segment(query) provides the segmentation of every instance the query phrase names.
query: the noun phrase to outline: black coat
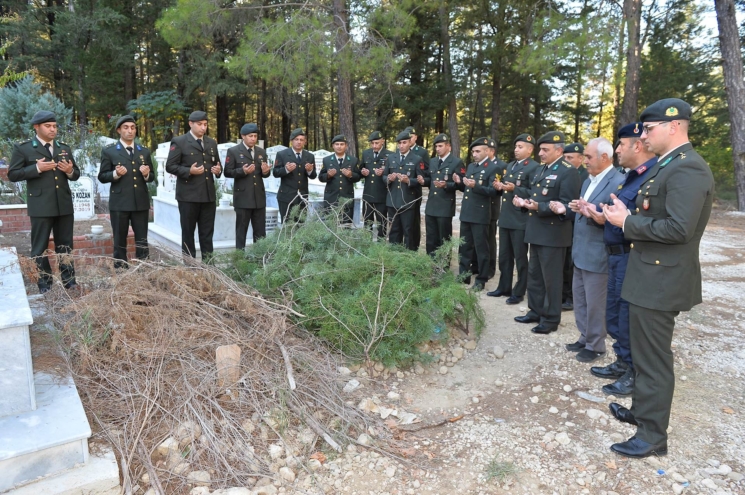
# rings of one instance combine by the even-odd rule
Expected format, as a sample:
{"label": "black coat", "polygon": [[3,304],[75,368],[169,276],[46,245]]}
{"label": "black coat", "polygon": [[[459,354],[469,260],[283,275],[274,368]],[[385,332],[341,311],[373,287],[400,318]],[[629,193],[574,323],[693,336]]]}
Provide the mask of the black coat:
{"label": "black coat", "polygon": [[388,192],[388,188],[383,180],[382,176],[375,175],[374,169],[385,168],[390,151],[382,148],[375,161],[373,149],[368,149],[362,152],[362,158],[359,169],[367,169],[370,174],[366,177],[361,175],[361,178],[364,182],[363,194],[362,199],[367,202],[373,204],[378,204],[385,203]]}
{"label": "black coat", "polygon": [[[98,179],[101,183],[111,183],[109,202],[109,211],[142,211],[149,210],[150,204],[148,191],[146,183],[155,181],[155,171],[152,163],[150,151],[146,148],[137,143],[133,143],[133,152],[134,158],[130,158],[129,154],[120,141],[107,146],[102,150],[101,163]],[[117,165],[125,166],[127,173],[115,179],[114,174]],[[147,178],[142,175],[140,168],[143,164],[151,168]]]}
{"label": "black coat", "polygon": [[[385,204],[398,210],[404,210],[414,207],[414,201],[421,197],[421,185],[417,182],[417,177],[424,174],[426,166],[421,156],[411,151],[410,151],[402,162],[400,153],[391,153],[388,157],[387,165],[383,175],[383,180],[387,185],[389,192]],[[400,179],[396,179],[391,182],[388,181],[388,176],[393,173],[396,173],[408,176],[409,183],[407,184]]]}
{"label": "black coat", "polygon": [[[266,208],[266,196],[263,178],[270,177],[271,170],[262,174],[261,163],[267,161],[266,150],[254,145],[251,158],[244,143],[240,143],[228,149],[226,157],[225,176],[234,179],[233,194],[233,208],[252,209]],[[255,169],[252,173],[247,175],[242,166],[255,164]]]}
{"label": "black coat", "polygon": [[457,185],[459,190],[463,191],[463,197],[460,212],[460,221],[465,222],[488,225],[491,220],[491,202],[492,198],[497,196],[498,191],[492,186],[498,172],[498,168],[496,163],[486,160],[483,164],[473,163],[469,164],[463,177],[476,180],[476,184],[471,188],[466,186],[462,181]]}
{"label": "black coat", "polygon": [[[308,188],[308,179],[314,179],[318,176],[315,167],[315,159],[313,154],[306,150],[302,150],[300,163],[297,163],[297,159],[293,149],[288,148],[276,154],[272,175],[281,179],[280,186],[277,195],[278,201],[289,203],[294,200],[299,192],[303,198],[307,199],[309,191]],[[298,167],[292,172],[287,172],[285,166],[289,163],[296,163]],[[305,171],[305,164],[309,163],[314,164],[311,172]]]}
{"label": "black coat", "polygon": [[[340,198],[354,198],[354,184],[360,180],[359,166],[358,159],[346,154],[343,160],[345,162],[340,164],[335,154],[327,156],[323,160],[323,165],[318,179],[326,185],[324,192],[324,200],[329,203],[333,204],[338,202]],[[351,177],[347,178],[341,172],[342,169],[351,169]],[[329,178],[328,173],[330,169],[336,169],[336,174]]]}
{"label": "black coat", "polygon": [[499,221],[500,228],[520,230],[525,230],[528,217],[528,213],[525,209],[514,206],[512,202],[515,196],[527,199],[530,193],[530,180],[535,174],[540,165],[534,159],[529,158],[524,160],[511,162],[507,164],[502,173],[502,182],[515,184],[515,189],[512,191],[503,191],[501,200],[502,206]]}
{"label": "black coat", "polygon": [[[202,137],[203,151],[190,131],[185,134],[177,137],[172,140],[166,164],[166,171],[176,176],[176,200],[180,201],[201,203],[212,202],[216,201],[215,184],[215,179],[220,177],[222,173],[214,174],[210,171],[213,165],[221,165],[216,141],[208,136]],[[195,163],[199,166],[204,166],[204,173],[199,175],[191,175],[190,168]]]}
{"label": "black coat", "polygon": [[[425,210],[426,215],[437,217],[445,217],[452,218],[455,214],[457,188],[453,178],[453,171],[460,171],[464,166],[462,160],[451,153],[440,166],[440,158],[436,156],[430,159],[428,168],[425,172],[424,185],[429,188],[429,192]],[[438,188],[431,184],[434,181],[443,181],[447,182],[445,188]]]}

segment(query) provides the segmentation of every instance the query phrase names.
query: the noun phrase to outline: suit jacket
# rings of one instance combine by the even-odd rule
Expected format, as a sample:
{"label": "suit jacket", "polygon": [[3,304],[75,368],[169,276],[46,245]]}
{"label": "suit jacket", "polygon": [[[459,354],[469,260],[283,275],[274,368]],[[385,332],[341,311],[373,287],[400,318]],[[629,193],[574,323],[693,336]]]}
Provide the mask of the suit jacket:
{"label": "suit jacket", "polygon": [[[324,200],[329,203],[333,204],[338,203],[339,198],[354,198],[354,184],[360,180],[359,166],[358,159],[347,154],[343,159],[343,163],[340,163],[335,153],[324,158],[322,168],[319,177],[320,181],[326,183],[324,194]],[[352,172],[350,179],[341,174],[342,169],[348,169]],[[333,177],[329,178],[328,173],[330,169],[335,169],[336,173]]]}
{"label": "suit jacket", "polygon": [[624,225],[624,236],[632,242],[628,265],[621,296],[630,303],[653,310],[672,311],[687,311],[702,301],[702,287],[699,257],[699,244],[710,216],[714,193],[714,182],[711,170],[689,142],[674,150],[655,165],[645,176],[636,200],[637,211],[626,219]]}
{"label": "suit jacket", "polygon": [[[267,161],[267,156],[265,150],[257,146],[253,146],[253,152],[250,157],[247,148],[242,142],[227,150],[225,169],[225,176],[234,179],[233,194],[233,208],[252,209],[266,208],[266,196],[263,178],[270,177],[271,170],[262,174],[261,163]],[[244,173],[243,166],[255,164],[255,170],[249,174]]]}
{"label": "suit jacket", "polygon": [[[576,214],[573,237],[572,256],[576,267],[593,273],[608,273],[608,256],[603,238],[604,230],[604,225],[599,224],[581,214]],[[617,193],[619,186],[624,182],[624,176],[612,168],[607,173],[593,191],[587,202],[597,205],[601,203],[611,204],[610,193]],[[590,178],[582,184],[580,196],[583,197],[590,184]]]}
{"label": "suit jacket", "polygon": [[[318,176],[315,167],[315,159],[313,154],[306,150],[302,150],[299,164],[293,149],[288,148],[276,154],[272,176],[281,178],[279,190],[277,194],[278,201],[289,203],[293,201],[299,193],[306,200],[309,194],[308,185],[308,179],[314,179]],[[296,163],[297,167],[292,172],[288,172],[285,167],[287,163]],[[310,173],[305,170],[305,165],[308,163],[314,164]]]}
{"label": "suit jacket", "polygon": [[[430,159],[429,165],[424,174],[424,186],[429,188],[428,199],[425,208],[425,214],[434,217],[447,217],[451,218],[455,216],[456,198],[457,187],[452,178],[454,171],[460,171],[463,166],[462,160],[450,153],[440,166],[440,158],[436,156]],[[435,181],[446,181],[446,188],[438,188],[431,184]]]}
{"label": "suit jacket", "polygon": [[360,171],[365,168],[371,173],[366,177],[361,175],[361,180],[364,180],[363,196],[363,200],[369,203],[376,204],[385,203],[388,192],[388,189],[381,176],[375,175],[374,169],[385,168],[388,156],[390,152],[384,148],[379,152],[377,160],[374,159],[374,153],[372,149],[363,150],[360,166]]}
{"label": "suit jacket", "polygon": [[[497,191],[497,196],[491,198],[491,222],[497,222],[499,218],[500,214],[501,198],[503,191]],[[500,181],[502,180],[506,167],[506,163],[500,159],[495,157],[492,161],[497,167],[496,179]]]}
{"label": "suit jacket", "polygon": [[[420,155],[410,151],[402,162],[400,153],[391,153],[388,157],[386,168],[383,173],[383,180],[387,185],[389,193],[386,200],[386,206],[400,210],[406,210],[414,206],[413,202],[421,197],[421,187],[416,178],[424,173],[426,166]],[[401,179],[396,179],[391,182],[388,181],[388,176],[393,173],[397,173],[408,176],[409,184],[404,183]]]}
{"label": "suit jacket", "polygon": [[[12,153],[7,177],[13,182],[27,181],[27,208],[29,217],[51,217],[74,214],[72,196],[68,181],[76,181],[80,176],[80,171],[74,160],[72,151],[68,145],[60,141],[55,140],[53,144],[53,156],[51,156],[37,138],[15,144]],[[36,161],[41,159],[58,161],[62,159],[73,162],[73,170],[70,178],[58,168],[40,173],[37,168]]]}
{"label": "suit jacket", "polygon": [[[568,203],[579,197],[580,187],[579,175],[572,165],[561,158],[552,164],[540,166],[530,182],[529,198],[538,203],[538,210],[528,212],[525,235],[525,242],[542,246],[557,247],[568,247],[572,245],[572,226],[575,214],[569,210]],[[549,201],[558,201],[565,205],[567,212],[563,215],[556,215],[549,208]]]}
{"label": "suit jacket", "polygon": [[492,185],[498,173],[498,167],[496,163],[486,159],[482,165],[475,163],[468,164],[464,178],[472,179],[476,180],[476,184],[472,187],[466,187],[462,180],[456,187],[463,192],[463,197],[460,212],[460,221],[481,224],[489,224],[491,220],[491,202],[492,198],[497,196],[497,191]]}
{"label": "suit jacket", "polygon": [[502,172],[502,182],[515,184],[515,189],[512,191],[502,191],[502,202],[501,215],[499,219],[499,227],[503,228],[519,230],[525,230],[528,217],[528,213],[525,209],[514,206],[512,202],[515,196],[527,199],[529,195],[530,186],[529,181],[535,174],[540,165],[533,159],[529,158],[521,161],[514,161],[506,165]]}
{"label": "suit jacket", "polygon": [[[216,141],[208,136],[202,137],[202,149],[190,131],[185,134],[172,139],[166,164],[166,172],[177,176],[176,189],[176,201],[204,203],[216,201],[215,188],[215,179],[220,177],[222,173],[212,174],[211,166],[221,165]],[[205,168],[204,173],[199,175],[191,175],[190,168],[194,163]]]}
{"label": "suit jacket", "polygon": [[[105,147],[102,151],[100,170],[97,179],[102,183],[111,183],[109,202],[109,211],[144,211],[150,209],[150,201],[146,182],[154,182],[156,173],[152,163],[151,155],[149,149],[133,142],[133,158],[130,157],[126,149],[119,141]],[[117,165],[124,166],[127,170],[126,174],[115,179],[114,174]],[[139,169],[143,165],[150,167],[150,172],[147,177],[143,176]]]}

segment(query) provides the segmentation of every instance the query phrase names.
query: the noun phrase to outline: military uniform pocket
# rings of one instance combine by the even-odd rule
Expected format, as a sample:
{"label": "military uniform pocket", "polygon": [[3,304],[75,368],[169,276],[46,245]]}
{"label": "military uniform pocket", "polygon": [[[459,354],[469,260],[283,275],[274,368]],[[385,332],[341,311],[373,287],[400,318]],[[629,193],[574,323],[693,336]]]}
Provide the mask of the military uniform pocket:
{"label": "military uniform pocket", "polygon": [[668,267],[677,266],[680,260],[680,254],[668,248],[661,250],[653,248],[647,248],[640,253],[641,260],[645,263],[651,265],[658,265]]}

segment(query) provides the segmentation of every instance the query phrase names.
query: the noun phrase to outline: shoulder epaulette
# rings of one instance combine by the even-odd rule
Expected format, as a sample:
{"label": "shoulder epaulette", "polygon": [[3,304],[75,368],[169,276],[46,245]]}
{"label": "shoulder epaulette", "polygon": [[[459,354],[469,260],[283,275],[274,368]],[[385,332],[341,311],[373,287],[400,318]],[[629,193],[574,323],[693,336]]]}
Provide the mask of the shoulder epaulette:
{"label": "shoulder epaulette", "polygon": [[23,141],[19,143],[21,145],[29,143],[33,140],[29,139],[24,141]]}
{"label": "shoulder epaulette", "polygon": [[113,147],[118,143],[114,142],[116,143],[111,143],[105,146],[105,148],[109,148]]}

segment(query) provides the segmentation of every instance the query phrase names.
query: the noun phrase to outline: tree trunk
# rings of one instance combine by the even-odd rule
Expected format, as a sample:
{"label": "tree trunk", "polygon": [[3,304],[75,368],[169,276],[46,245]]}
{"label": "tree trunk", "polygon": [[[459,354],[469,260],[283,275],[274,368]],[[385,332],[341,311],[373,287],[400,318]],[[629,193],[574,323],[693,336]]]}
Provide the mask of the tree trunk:
{"label": "tree trunk", "polygon": [[623,16],[627,27],[628,43],[626,54],[626,75],[622,108],[620,118],[621,125],[625,125],[637,120],[638,108],[638,96],[640,85],[641,51],[640,34],[641,12],[641,0],[624,0],[623,11]]}
{"label": "tree trunk", "polygon": [[493,63],[492,96],[491,120],[490,137],[495,140],[498,149],[500,139],[499,128],[501,117],[502,74],[503,60],[503,50],[506,45],[505,40],[506,29],[505,20],[506,1],[500,1],[496,17],[497,24],[496,29],[495,49],[497,54],[494,58]]}
{"label": "tree trunk", "polygon": [[224,143],[228,142],[229,112],[229,104],[227,95],[216,95],[216,112],[217,130],[216,139],[218,143]]}
{"label": "tree trunk", "polygon": [[452,148],[452,152],[454,156],[460,156],[460,138],[457,120],[457,107],[456,94],[452,78],[452,71],[450,53],[449,16],[446,1],[442,0],[440,4],[439,11],[441,22],[441,41],[443,49],[443,77],[448,97],[448,132],[450,136]]}
{"label": "tree trunk", "polygon": [[717,18],[725,84],[725,89],[727,96],[730,120],[730,132],[733,155],[735,180],[737,195],[738,211],[745,211],[745,83],[743,79],[743,63],[734,0],[715,0],[715,7]]}
{"label": "tree trunk", "polygon": [[348,28],[348,14],[346,0],[333,0],[333,6],[334,24],[336,28],[336,37],[335,42],[338,61],[337,79],[338,85],[338,104],[339,126],[341,133],[347,137],[348,145],[348,153],[353,156],[357,156],[356,147],[356,140],[354,134],[352,99],[352,87],[351,76],[347,68],[352,64],[352,55],[349,45],[351,43]]}

